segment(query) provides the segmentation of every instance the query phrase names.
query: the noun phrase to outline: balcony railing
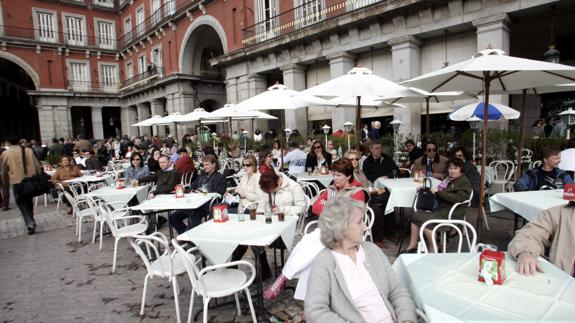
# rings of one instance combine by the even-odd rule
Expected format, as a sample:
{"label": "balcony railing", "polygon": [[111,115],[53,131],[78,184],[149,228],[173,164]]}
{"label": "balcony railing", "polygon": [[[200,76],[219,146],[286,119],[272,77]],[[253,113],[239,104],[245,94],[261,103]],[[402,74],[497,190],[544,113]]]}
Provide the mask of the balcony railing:
{"label": "balcony railing", "polygon": [[117,43],[116,39],[105,37],[98,37],[88,36],[84,34],[59,32],[55,32],[43,29],[44,30],[37,29],[0,25],[0,39],[5,40],[31,41],[49,44],[54,44],[62,46],[67,45],[67,46],[84,47],[97,48],[105,50],[115,50],[117,47]]}
{"label": "balcony railing", "polygon": [[242,42],[244,46],[251,46],[266,40],[280,36],[307,27],[325,20],[337,17],[346,13],[386,0],[310,0],[305,2],[301,5],[243,29],[243,38]]}
{"label": "balcony railing", "polygon": [[119,38],[118,42],[119,48],[124,48],[131,45],[138,40],[144,35],[147,35],[150,31],[155,29],[171,20],[174,15],[200,2],[202,0],[172,0],[164,3],[159,9],[154,12],[142,22],[137,25],[129,31],[126,31],[123,37]]}
{"label": "balcony railing", "polygon": [[90,92],[111,93],[118,93],[120,89],[120,83],[112,83],[96,82],[76,80],[67,80],[67,88],[69,91],[84,92]]}
{"label": "balcony railing", "polygon": [[147,71],[136,75],[120,83],[120,90],[132,89],[137,87],[148,83],[156,79],[164,77],[164,67],[157,67],[149,66]]}

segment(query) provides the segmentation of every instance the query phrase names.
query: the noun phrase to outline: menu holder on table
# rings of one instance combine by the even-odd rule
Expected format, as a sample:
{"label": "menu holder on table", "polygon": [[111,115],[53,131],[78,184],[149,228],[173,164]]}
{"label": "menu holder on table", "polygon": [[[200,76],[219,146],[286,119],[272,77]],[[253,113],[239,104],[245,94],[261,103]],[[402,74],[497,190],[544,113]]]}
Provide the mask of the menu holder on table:
{"label": "menu holder on table", "polygon": [[176,198],[183,198],[184,196],[184,190],[182,185],[181,184],[177,184],[174,189]]}

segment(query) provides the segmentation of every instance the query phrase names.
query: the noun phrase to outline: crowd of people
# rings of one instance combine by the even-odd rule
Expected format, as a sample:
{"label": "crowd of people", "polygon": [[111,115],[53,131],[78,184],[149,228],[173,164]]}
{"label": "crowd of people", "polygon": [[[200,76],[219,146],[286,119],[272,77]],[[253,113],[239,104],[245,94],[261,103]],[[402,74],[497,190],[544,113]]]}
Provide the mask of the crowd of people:
{"label": "crowd of people", "polygon": [[[59,165],[50,180],[60,189],[67,189],[66,180],[82,176],[82,170],[104,170],[110,161],[126,158],[130,164],[122,173],[126,182],[135,185],[150,183],[156,184],[154,194],[170,194],[183,178],[189,178],[188,191],[237,195],[239,206],[257,202],[258,211],[284,212],[286,216],[307,216],[319,218],[319,227],[303,237],[291,252],[282,272],[264,292],[265,299],[276,299],[289,280],[298,277],[299,281],[294,297],[305,300],[306,318],[312,322],[324,322],[330,320],[400,322],[416,322],[415,307],[407,290],[393,272],[381,248],[385,248],[384,238],[393,238],[395,230],[394,216],[384,215],[389,196],[388,190],[373,188],[377,180],[408,176],[406,170],[439,180],[440,184],[430,190],[437,200],[437,207],[432,211],[416,212],[412,218],[409,244],[403,252],[415,252],[422,223],[430,219],[445,218],[452,205],[479,196],[479,175],[465,148],[457,146],[444,156],[433,141],[425,142],[421,148],[411,139],[404,144],[408,159],[399,167],[392,157],[384,154],[381,142],[376,139],[369,140],[357,150],[333,154],[333,144],[326,148],[320,141],[308,140],[304,147],[292,140],[283,151],[277,141],[240,156],[234,147],[204,145],[198,154],[195,148],[196,137],[185,135],[179,144],[173,137],[160,138],[134,137],[91,142],[79,136],[76,140],[54,139],[49,147],[40,146],[13,138],[7,140],[7,149],[1,154],[2,204],[9,200],[8,185],[12,185],[15,200],[30,235],[35,232],[32,197],[19,195],[18,187],[23,178],[39,173],[43,163],[56,160]],[[536,257],[545,253],[545,246],[551,246],[551,261],[572,275],[574,267],[575,249],[565,247],[575,232],[573,224],[574,201],[567,205],[546,211],[522,229],[511,242],[509,253],[518,260],[518,271],[529,275],[538,269]],[[541,166],[525,173],[515,184],[516,191],[568,187],[574,188],[572,176],[559,168],[560,152],[546,147]],[[333,175],[333,181],[315,199],[308,212],[306,194],[296,179],[297,174],[323,167]],[[170,223],[179,234],[200,224],[210,213],[209,204],[193,210],[179,210],[170,214]],[[241,158],[241,169],[236,175],[239,179],[237,187],[229,191],[227,177],[232,171],[220,172],[220,158]],[[365,228],[363,218],[367,207],[374,211],[374,222],[372,230],[373,243],[363,241]],[[263,279],[272,275],[264,253],[260,252]],[[232,257],[235,261],[244,255],[246,248],[238,247]],[[452,219],[463,219],[465,210],[461,209],[452,214]],[[425,238],[430,241],[435,239],[430,231],[425,231]],[[23,155],[26,159],[26,169],[21,168]],[[575,201],[575,191],[568,198]],[[313,289],[315,293],[306,293],[307,289]],[[337,266],[340,275],[333,271]]]}

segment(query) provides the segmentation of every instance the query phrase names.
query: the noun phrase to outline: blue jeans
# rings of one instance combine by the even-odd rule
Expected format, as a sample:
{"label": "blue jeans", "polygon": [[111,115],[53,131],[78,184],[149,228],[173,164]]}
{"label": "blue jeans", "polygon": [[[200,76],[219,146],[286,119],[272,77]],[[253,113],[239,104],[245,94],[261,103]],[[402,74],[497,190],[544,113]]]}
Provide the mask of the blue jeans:
{"label": "blue jeans", "polygon": [[[209,204],[207,204],[197,209],[182,210],[178,210],[170,214],[170,222],[172,226],[179,234],[183,233],[187,230],[193,228],[201,224],[201,219],[210,213]],[[189,227],[184,223],[184,219],[188,218]]]}

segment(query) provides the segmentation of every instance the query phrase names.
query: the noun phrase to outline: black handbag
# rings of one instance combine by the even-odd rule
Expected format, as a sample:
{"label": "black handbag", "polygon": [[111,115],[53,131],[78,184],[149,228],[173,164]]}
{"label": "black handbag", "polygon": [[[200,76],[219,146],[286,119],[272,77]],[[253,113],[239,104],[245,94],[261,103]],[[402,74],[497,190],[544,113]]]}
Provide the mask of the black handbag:
{"label": "black handbag", "polygon": [[425,211],[432,212],[438,209],[439,204],[436,195],[431,192],[432,182],[430,178],[424,178],[424,184],[419,190],[417,198],[417,202],[416,207],[418,211]]}
{"label": "black handbag", "polygon": [[[41,195],[49,192],[53,185],[50,181],[50,176],[43,172],[43,168],[39,174],[30,177],[26,177],[22,180],[18,186],[18,194],[22,196],[29,196],[33,197]],[[27,173],[25,151],[24,147],[21,146],[24,175]]]}

